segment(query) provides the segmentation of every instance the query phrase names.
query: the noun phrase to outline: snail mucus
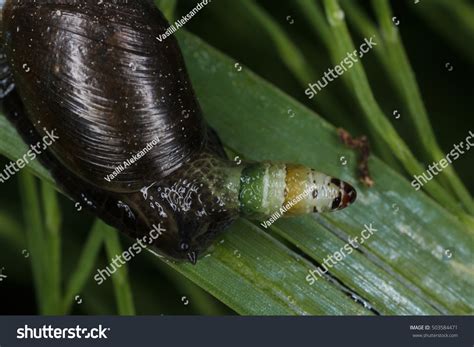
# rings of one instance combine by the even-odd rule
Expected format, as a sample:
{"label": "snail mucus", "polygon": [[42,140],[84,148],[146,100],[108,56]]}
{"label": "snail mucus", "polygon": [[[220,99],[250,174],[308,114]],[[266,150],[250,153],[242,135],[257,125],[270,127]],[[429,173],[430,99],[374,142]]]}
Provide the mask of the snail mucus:
{"label": "snail mucus", "polygon": [[[191,83],[176,39],[172,36],[161,42],[157,39],[170,25],[150,0],[119,1],[21,0],[5,0],[2,10],[2,49],[0,57],[1,98],[4,111],[27,144],[35,143],[48,130],[55,129],[59,139],[40,156],[40,160],[68,196],[88,208],[97,216],[133,238],[141,237],[158,224],[164,232],[152,246],[161,254],[171,258],[188,260],[194,263],[226,228],[240,216],[253,219],[265,220],[293,200],[284,216],[339,210],[351,204],[356,199],[356,191],[348,183],[300,165],[268,162],[237,163],[227,158],[217,135],[205,122]],[[146,153],[138,160],[129,160],[146,148]],[[121,164],[123,170],[115,171]]]}

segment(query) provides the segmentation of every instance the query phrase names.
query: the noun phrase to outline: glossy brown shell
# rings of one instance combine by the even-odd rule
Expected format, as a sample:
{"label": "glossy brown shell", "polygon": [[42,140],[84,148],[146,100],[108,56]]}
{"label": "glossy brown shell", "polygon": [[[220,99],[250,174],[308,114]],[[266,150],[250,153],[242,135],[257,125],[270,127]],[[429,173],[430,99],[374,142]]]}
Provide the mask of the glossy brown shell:
{"label": "glossy brown shell", "polygon": [[[109,191],[120,192],[134,191],[175,171],[206,145],[206,127],[188,77],[180,50],[174,37],[169,37],[161,42],[156,38],[167,30],[168,24],[159,11],[148,0],[114,1],[81,0],[70,5],[71,0],[25,1],[7,1],[3,14],[4,45],[17,90],[29,119],[41,136],[45,129],[55,131],[61,140],[54,144],[51,150],[60,163],[85,181]],[[148,152],[146,159],[138,161],[110,182],[104,179],[119,165],[143,149],[158,136],[159,143]]]}

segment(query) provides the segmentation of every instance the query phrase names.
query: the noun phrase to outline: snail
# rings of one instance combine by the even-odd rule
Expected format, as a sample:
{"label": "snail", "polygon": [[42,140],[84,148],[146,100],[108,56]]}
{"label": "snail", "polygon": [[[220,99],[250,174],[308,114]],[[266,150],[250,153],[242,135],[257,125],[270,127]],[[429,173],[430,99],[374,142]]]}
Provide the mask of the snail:
{"label": "snail", "polygon": [[38,157],[64,192],[106,222],[133,238],[141,237],[157,226],[163,231],[151,245],[164,257],[195,262],[238,216],[261,220],[283,211],[285,216],[339,210],[353,203],[357,193],[350,184],[301,165],[269,162],[237,162],[228,159],[218,136],[205,122],[191,83],[176,39],[172,36],[162,40],[157,39],[170,25],[151,0],[113,1],[84,0],[80,1],[62,0],[35,1],[31,0],[7,0],[3,3],[1,28],[0,83],[2,104],[7,116],[27,144],[37,143],[47,132],[54,131],[58,139]]}

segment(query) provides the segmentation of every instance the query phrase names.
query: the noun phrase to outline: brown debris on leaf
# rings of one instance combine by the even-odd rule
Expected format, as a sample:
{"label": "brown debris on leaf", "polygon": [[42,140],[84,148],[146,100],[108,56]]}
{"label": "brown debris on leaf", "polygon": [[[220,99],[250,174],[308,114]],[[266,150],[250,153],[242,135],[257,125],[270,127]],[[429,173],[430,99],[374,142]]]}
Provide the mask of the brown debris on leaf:
{"label": "brown debris on leaf", "polygon": [[337,129],[339,137],[346,146],[359,152],[358,165],[358,173],[360,181],[366,186],[370,187],[374,185],[374,181],[370,175],[368,164],[368,160],[370,155],[370,147],[369,142],[366,136],[362,136],[357,138],[353,138],[345,129],[339,128]]}

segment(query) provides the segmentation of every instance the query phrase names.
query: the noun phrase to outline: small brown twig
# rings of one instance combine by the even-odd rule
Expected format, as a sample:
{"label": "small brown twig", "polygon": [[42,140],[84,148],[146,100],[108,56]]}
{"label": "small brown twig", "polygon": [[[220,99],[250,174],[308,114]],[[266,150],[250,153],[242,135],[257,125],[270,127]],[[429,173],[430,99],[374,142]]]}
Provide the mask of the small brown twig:
{"label": "small brown twig", "polygon": [[341,128],[337,129],[339,137],[346,146],[359,152],[358,164],[357,168],[360,181],[366,186],[369,187],[373,186],[374,181],[370,175],[368,161],[370,154],[370,147],[369,142],[366,136],[362,136],[357,138],[352,137],[349,132]]}

